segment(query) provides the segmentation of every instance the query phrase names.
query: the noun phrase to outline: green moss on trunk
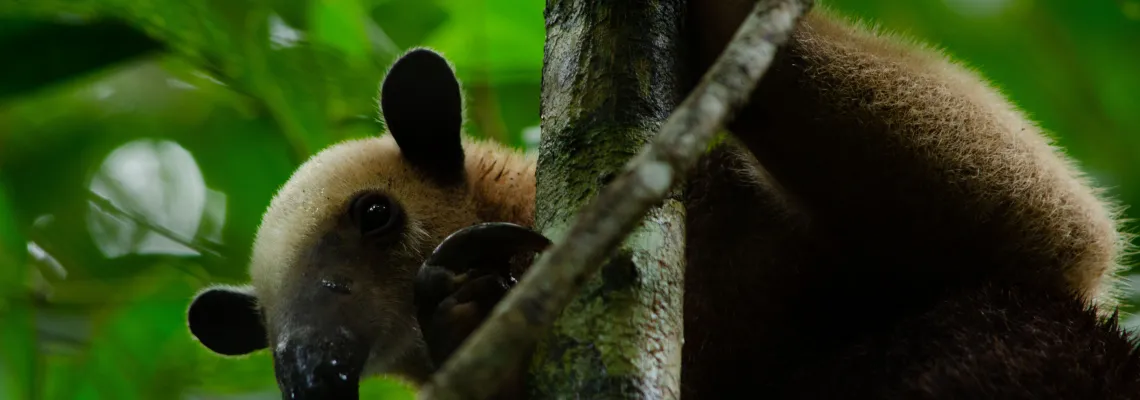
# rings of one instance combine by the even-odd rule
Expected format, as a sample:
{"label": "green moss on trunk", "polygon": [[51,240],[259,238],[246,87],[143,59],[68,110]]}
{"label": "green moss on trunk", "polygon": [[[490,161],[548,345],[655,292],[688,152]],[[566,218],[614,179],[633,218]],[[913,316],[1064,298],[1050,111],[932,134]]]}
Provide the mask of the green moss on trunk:
{"label": "green moss on trunk", "polygon": [[[537,169],[537,225],[545,234],[557,239],[567,229],[572,217],[647,141],[681,100],[680,28],[684,10],[682,1],[614,2],[590,2],[578,0],[548,0],[546,13],[547,29],[542,95],[542,138]],[[561,315],[550,335],[540,342],[530,372],[531,394],[540,398],[559,397],[572,393],[585,398],[678,398],[682,328],[684,209],[678,201],[670,200],[653,210]]]}

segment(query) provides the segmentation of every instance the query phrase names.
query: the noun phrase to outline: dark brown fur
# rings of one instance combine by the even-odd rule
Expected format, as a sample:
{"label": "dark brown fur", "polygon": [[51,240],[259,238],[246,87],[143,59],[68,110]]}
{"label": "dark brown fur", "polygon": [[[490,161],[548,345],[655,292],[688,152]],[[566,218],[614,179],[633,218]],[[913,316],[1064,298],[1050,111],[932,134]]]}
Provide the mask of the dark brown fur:
{"label": "dark brown fur", "polygon": [[[1124,237],[1117,231],[1113,211],[1032,124],[983,83],[931,51],[855,30],[816,10],[804,20],[730,128],[757,159],[753,161],[736,145],[722,147],[701,163],[686,194],[689,211],[683,397],[742,391],[767,393],[777,398],[856,398],[876,391],[889,398],[950,398],[957,394],[999,393],[1044,396],[1054,393],[1089,393],[1088,382],[1100,381],[1108,391],[1134,388],[1138,371],[1131,344],[1116,327],[1083,310],[1096,302],[1102,310],[1113,311],[1112,285]],[[708,66],[751,7],[748,1],[695,2],[692,8],[699,71]],[[975,315],[988,311],[1004,314],[1012,324],[1046,317],[1041,329],[997,329],[989,319]],[[1004,379],[975,380],[966,374],[996,374],[983,368],[1009,371]],[[946,369],[910,376],[907,368],[917,368],[931,361]],[[1072,361],[1102,360],[1101,370],[1070,367]],[[942,352],[940,346],[966,346],[960,352]],[[981,340],[992,335],[1009,335],[997,343]],[[890,343],[908,336],[913,347]],[[1089,343],[1105,343],[1104,347],[1086,352]],[[1098,381],[1103,368],[1118,368]],[[852,390],[863,381],[872,389]],[[919,396],[923,386],[936,392]],[[831,389],[829,382],[849,384]]]}
{"label": "dark brown fur", "polygon": [[1056,293],[1022,285],[985,284],[979,287],[952,292],[921,313],[905,316],[895,323],[856,339],[837,352],[786,365],[788,380],[773,393],[773,398],[794,399],[851,398],[871,399],[1134,399],[1140,396],[1140,362],[1135,341],[1128,339],[1115,318],[1104,319],[1071,293]]}

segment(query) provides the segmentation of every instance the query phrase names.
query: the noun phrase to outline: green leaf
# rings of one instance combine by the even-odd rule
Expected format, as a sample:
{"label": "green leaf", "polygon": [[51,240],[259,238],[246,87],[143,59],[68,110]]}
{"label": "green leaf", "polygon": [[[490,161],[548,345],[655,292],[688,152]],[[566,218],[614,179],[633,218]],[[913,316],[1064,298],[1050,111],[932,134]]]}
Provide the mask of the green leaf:
{"label": "green leaf", "polygon": [[449,1],[444,4],[451,18],[426,40],[426,44],[442,51],[455,64],[459,77],[466,81],[474,81],[486,73],[489,81],[495,84],[525,82],[535,82],[540,78],[545,40],[545,24],[543,19],[544,1],[488,0],[479,2],[467,1]]}
{"label": "green leaf", "polygon": [[34,370],[36,343],[34,337],[33,308],[25,288],[27,267],[25,261],[26,254],[25,241],[16,224],[16,216],[6,193],[4,182],[0,179],[0,397],[8,399],[19,399],[30,398],[35,387]]}
{"label": "green leaf", "polygon": [[7,185],[0,175],[0,302],[23,297],[24,291],[26,266],[25,259],[27,253],[25,241],[21,232],[17,225],[17,215],[7,194]]}
{"label": "green leaf", "polygon": [[385,1],[373,8],[371,15],[387,40],[393,43],[394,47],[401,49],[417,46],[424,45],[426,38],[444,23],[449,17],[448,11],[439,5],[439,0],[423,0],[417,1],[389,0]]}
{"label": "green leaf", "polygon": [[0,299],[0,354],[0,397],[7,399],[30,399],[37,386],[34,377],[34,367],[36,359],[36,345],[34,333],[34,311],[30,301],[15,301],[11,299]]}
{"label": "green leaf", "polygon": [[210,351],[195,340],[188,344],[196,348],[198,363],[194,376],[195,381],[190,390],[199,393],[215,395],[226,395],[261,392],[270,392],[279,397],[279,390],[276,383],[271,355],[268,351],[259,351],[243,357],[224,357]]}
{"label": "green leaf", "polygon": [[339,50],[348,56],[351,62],[357,63],[367,60],[369,49],[365,23],[366,14],[358,0],[314,0],[309,4],[312,8],[310,16],[313,26],[313,36],[317,43],[323,44]]}
{"label": "green leaf", "polygon": [[[387,58],[388,54],[375,53],[361,40],[367,40],[364,28],[365,15],[359,3],[342,1],[317,8],[321,30],[314,33],[289,24],[277,11],[276,7],[295,21],[296,8],[293,1],[275,0],[256,0],[245,2],[218,0],[191,2],[176,0],[39,0],[31,2],[21,2],[4,8],[3,15],[18,17],[50,15],[56,13],[77,13],[98,17],[121,18],[163,42],[175,53],[221,80],[234,89],[260,101],[292,144],[294,161],[298,163],[340,137],[334,123],[355,115],[375,115],[375,88],[383,74],[383,64],[374,61]],[[354,62],[362,58],[374,62]]]}
{"label": "green leaf", "polygon": [[411,400],[415,398],[416,391],[412,386],[396,378],[384,377],[371,377],[362,379],[358,396],[362,399],[403,400]]}
{"label": "green leaf", "polygon": [[[172,261],[168,263],[158,263],[135,277],[130,284],[119,288],[125,301],[119,306],[87,317],[86,321],[93,324],[92,337],[89,348],[81,357],[82,362],[70,371],[59,369],[63,375],[50,376],[48,385],[53,393],[64,398],[97,392],[99,398],[132,399],[170,398],[174,394],[183,392],[197,379],[195,354],[185,322],[185,311],[195,289],[190,280]],[[56,330],[64,329],[67,325],[59,325]],[[53,329],[50,324],[44,329]]]}
{"label": "green leaf", "polygon": [[19,57],[19,61],[0,62],[0,101],[107,67],[114,64],[162,50],[162,45],[142,32],[118,21],[103,20],[90,23],[68,24],[55,22],[0,19],[0,26],[12,25],[0,35],[0,50],[10,57]]}

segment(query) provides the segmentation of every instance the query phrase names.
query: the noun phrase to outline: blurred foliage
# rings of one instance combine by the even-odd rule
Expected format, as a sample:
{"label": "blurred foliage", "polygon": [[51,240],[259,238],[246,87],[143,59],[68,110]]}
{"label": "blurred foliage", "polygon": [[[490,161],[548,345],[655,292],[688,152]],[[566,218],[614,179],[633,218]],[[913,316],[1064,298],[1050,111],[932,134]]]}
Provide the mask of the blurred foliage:
{"label": "blurred foliage", "polygon": [[[208,284],[243,282],[252,236],[273,192],[306,157],[329,143],[379,132],[375,96],[388,62],[411,46],[428,46],[443,51],[455,64],[466,90],[469,132],[523,148],[537,142],[538,105],[544,33],[543,2],[531,0],[257,0],[242,1],[104,0],[0,0],[0,173],[0,399],[231,399],[278,398],[268,353],[236,358],[219,358],[196,343],[185,328],[184,312],[193,293]],[[938,45],[987,77],[1051,131],[1097,180],[1127,205],[1140,204],[1140,127],[1140,51],[1140,0],[1077,2],[1065,0],[832,0],[825,5]],[[402,383],[376,378],[363,385],[364,398],[411,398]]]}

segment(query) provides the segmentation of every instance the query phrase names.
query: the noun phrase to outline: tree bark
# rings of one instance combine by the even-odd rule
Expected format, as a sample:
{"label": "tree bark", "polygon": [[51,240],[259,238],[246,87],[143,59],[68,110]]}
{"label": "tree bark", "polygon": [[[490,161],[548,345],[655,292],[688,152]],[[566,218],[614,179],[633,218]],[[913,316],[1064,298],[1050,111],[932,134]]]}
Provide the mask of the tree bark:
{"label": "tree bark", "polygon": [[[683,81],[680,28],[684,17],[684,0],[601,2],[574,0],[548,0],[546,14],[547,27],[542,92],[542,136],[538,157],[536,226],[556,243],[562,239],[577,211],[596,197],[599,189],[620,172],[633,155],[637,154],[679,103]],[[552,331],[539,342],[528,380],[532,397],[551,398],[573,393],[585,398],[679,398],[682,329],[684,209],[676,196],[671,196],[653,208],[621,246],[588,281],[555,322]]]}

